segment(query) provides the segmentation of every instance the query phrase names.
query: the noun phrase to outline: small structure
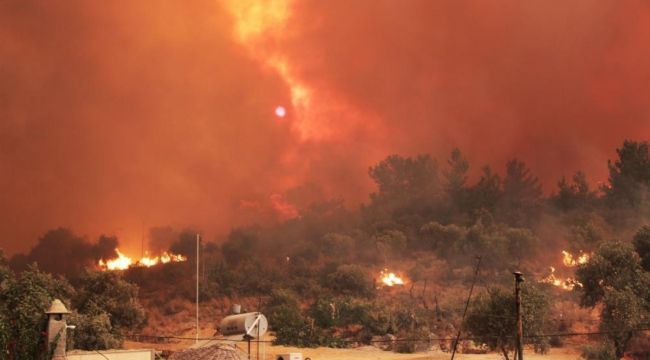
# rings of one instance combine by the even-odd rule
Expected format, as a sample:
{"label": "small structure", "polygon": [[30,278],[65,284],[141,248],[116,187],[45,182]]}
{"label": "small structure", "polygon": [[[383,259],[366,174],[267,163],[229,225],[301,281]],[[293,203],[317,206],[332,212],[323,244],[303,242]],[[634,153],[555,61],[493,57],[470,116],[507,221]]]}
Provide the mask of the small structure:
{"label": "small structure", "polygon": [[303,360],[303,358],[302,353],[287,353],[285,354],[280,354],[276,356],[276,360]]}
{"label": "small structure", "polygon": [[[251,359],[251,341],[254,339],[261,340],[267,331],[268,327],[268,322],[265,316],[261,313],[257,312],[241,313],[241,305],[235,304],[232,308],[232,313],[221,320],[218,330],[223,337],[206,340],[202,340],[193,345],[188,349],[172,354],[169,360],[238,360]],[[236,345],[239,341],[247,343],[247,351],[245,352]],[[260,358],[259,354],[259,342],[257,342],[258,349],[256,359],[265,359],[265,351]]]}
{"label": "small structure", "polygon": [[172,354],[169,360],[244,360],[248,357],[239,350],[233,346],[223,344],[213,343],[210,345],[188,349]]}
{"label": "small structure", "polygon": [[112,349],[110,350],[102,350],[88,351],[74,350],[66,353],[66,360],[143,360],[154,360],[155,358],[154,351],[149,349],[137,350],[131,349],[127,350],[117,349]]}
{"label": "small structure", "polygon": [[60,299],[54,299],[49,310],[45,313],[48,315],[47,338],[47,351],[52,354],[52,360],[66,360],[67,325],[65,317],[70,313]]}
{"label": "small structure", "polygon": [[70,352],[66,352],[67,334],[67,329],[75,326],[67,326],[66,316],[70,313],[61,300],[55,298],[46,314],[48,315],[47,336],[47,352],[52,354],[52,360],[117,360],[154,360],[154,350],[112,350],[90,351],[81,351],[77,350]]}

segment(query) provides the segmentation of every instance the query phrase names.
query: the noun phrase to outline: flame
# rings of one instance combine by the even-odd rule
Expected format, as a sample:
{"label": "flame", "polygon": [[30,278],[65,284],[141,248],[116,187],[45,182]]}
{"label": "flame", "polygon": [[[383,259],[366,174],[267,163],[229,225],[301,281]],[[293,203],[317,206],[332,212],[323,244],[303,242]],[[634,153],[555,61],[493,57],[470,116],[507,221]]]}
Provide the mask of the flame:
{"label": "flame", "polygon": [[279,74],[288,86],[290,94],[291,106],[291,113],[290,126],[299,135],[301,140],[322,140],[332,135],[332,131],[328,131],[322,124],[322,117],[321,110],[317,109],[312,101],[314,89],[298,77],[289,57],[268,45],[274,43],[287,36],[287,25],[292,13],[295,0],[235,0],[233,1],[223,1],[225,6],[233,16],[235,39],[247,49],[256,58],[266,66]]}
{"label": "flame", "polygon": [[224,4],[228,8],[235,19],[235,32],[239,41],[245,43],[254,41],[271,31],[283,28],[290,14],[290,9],[292,4],[292,0],[267,0],[263,1],[255,0],[238,0],[234,1],[228,1]]}
{"label": "flame", "polygon": [[388,272],[388,271],[389,270],[386,269],[382,270],[380,275],[382,283],[387,286],[391,287],[397,285],[404,285],[404,282],[405,283],[403,279],[392,272]]}
{"label": "flame", "polygon": [[568,291],[573,290],[576,286],[583,287],[583,284],[576,280],[572,278],[568,277],[563,279],[556,277],[555,273],[556,269],[552,266],[549,268],[551,273],[540,281],[541,283],[545,283],[553,285],[553,286],[561,288]]}
{"label": "flame", "polygon": [[129,268],[133,263],[132,259],[123,254],[116,247],[115,251],[118,257],[113,259],[107,260],[105,263],[103,259],[100,259],[98,264],[102,268],[106,270],[123,270]]}
{"label": "flame", "polygon": [[185,256],[168,252],[164,252],[159,256],[151,257],[147,255],[134,262],[133,260],[119,251],[119,249],[115,249],[117,256],[116,258],[104,261],[104,259],[100,259],[98,263],[99,267],[104,270],[125,270],[133,266],[148,267],[154,266],[160,263],[165,264],[171,262],[182,262],[188,260]]}
{"label": "flame", "polygon": [[585,253],[580,252],[580,255],[576,257],[564,249],[562,252],[563,256],[563,264],[568,267],[574,267],[580,265],[585,264],[589,261],[590,255]]}
{"label": "flame", "polygon": [[[555,275],[556,268],[552,266],[550,268],[550,274],[539,281],[542,283],[546,283],[563,289],[564,290],[573,290],[576,286],[580,287],[584,286],[582,284],[573,278],[567,277],[563,279]],[[585,264],[589,261],[590,255],[581,251],[577,257],[564,249],[562,252],[562,262],[565,267],[570,268]]]}

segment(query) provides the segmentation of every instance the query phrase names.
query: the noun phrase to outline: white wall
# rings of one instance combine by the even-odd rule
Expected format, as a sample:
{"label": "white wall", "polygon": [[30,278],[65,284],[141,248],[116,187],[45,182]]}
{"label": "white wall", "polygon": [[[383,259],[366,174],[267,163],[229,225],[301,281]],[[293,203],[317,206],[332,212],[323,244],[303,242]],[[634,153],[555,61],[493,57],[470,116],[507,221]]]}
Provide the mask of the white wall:
{"label": "white wall", "polygon": [[154,350],[100,350],[99,353],[92,351],[81,351],[75,350],[66,353],[67,360],[107,360],[105,359],[114,360],[154,360]]}

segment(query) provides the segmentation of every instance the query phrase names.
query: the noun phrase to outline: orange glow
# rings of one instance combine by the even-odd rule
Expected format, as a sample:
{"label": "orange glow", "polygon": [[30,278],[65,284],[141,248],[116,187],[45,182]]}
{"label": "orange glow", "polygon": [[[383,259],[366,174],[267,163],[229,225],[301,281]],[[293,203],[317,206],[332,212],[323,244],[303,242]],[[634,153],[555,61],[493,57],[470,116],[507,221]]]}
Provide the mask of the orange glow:
{"label": "orange glow", "polygon": [[251,41],[272,29],[280,27],[284,24],[289,14],[290,1],[286,0],[234,0],[225,2],[229,10],[235,18],[235,31],[239,40],[243,42]]}
{"label": "orange glow", "polygon": [[563,256],[563,264],[568,267],[572,267],[580,265],[585,264],[589,261],[590,255],[585,253],[582,253],[576,257],[567,251],[563,250],[562,252]]}
{"label": "orange glow", "polygon": [[554,286],[568,291],[573,290],[576,286],[580,287],[584,286],[581,283],[574,279],[569,277],[563,279],[556,277],[555,273],[556,269],[554,267],[550,267],[550,274],[541,280],[539,282],[550,284]]}
{"label": "orange glow", "polygon": [[390,272],[386,269],[384,269],[380,274],[381,281],[385,286],[392,287],[396,285],[404,285],[405,281],[400,277],[394,273]]}
{"label": "orange glow", "polygon": [[[235,19],[235,28],[238,40],[243,45],[260,61],[280,75],[288,86],[290,91],[292,110],[295,114],[292,118],[292,129],[299,135],[301,140],[320,139],[328,135],[321,127],[317,127],[316,115],[311,102],[313,90],[297,77],[291,70],[291,65],[286,57],[268,49],[264,43],[269,39],[281,36],[290,15],[292,0],[243,0],[226,2],[227,7]],[[285,116],[286,108],[280,116],[278,109],[285,107],[278,107],[275,114],[281,118]]]}
{"label": "orange glow", "polygon": [[[543,278],[540,282],[549,284],[563,289],[564,290],[573,290],[576,286],[580,287],[584,286],[582,284],[573,278],[569,277],[563,278],[556,276],[556,268],[552,266],[550,268],[550,274]],[[577,256],[575,256],[566,250],[562,250],[562,262],[565,267],[570,268],[585,264],[589,261],[590,255],[582,252]]]}
{"label": "orange glow", "polygon": [[187,260],[186,256],[165,252],[164,252],[159,256],[152,257],[148,256],[144,256],[136,262],[135,262],[129,257],[120,252],[119,249],[115,249],[117,256],[116,258],[107,260],[100,259],[98,263],[99,267],[103,270],[125,270],[133,266],[148,267],[154,266],[160,263],[163,264],[171,262],[182,262]]}
{"label": "orange glow", "polygon": [[119,249],[115,249],[116,254],[118,255],[117,258],[111,259],[104,262],[103,258],[99,260],[98,264],[102,269],[107,270],[123,270],[129,268],[133,263],[132,259],[121,253]]}

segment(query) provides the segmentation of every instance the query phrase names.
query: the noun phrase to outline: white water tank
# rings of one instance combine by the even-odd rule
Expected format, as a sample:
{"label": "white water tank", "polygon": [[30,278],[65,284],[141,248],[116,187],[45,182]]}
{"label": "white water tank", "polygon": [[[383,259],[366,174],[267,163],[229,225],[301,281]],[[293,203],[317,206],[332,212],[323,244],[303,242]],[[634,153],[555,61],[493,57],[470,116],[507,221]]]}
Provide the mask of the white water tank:
{"label": "white water tank", "polygon": [[268,322],[266,318],[262,313],[256,312],[230,315],[222,319],[218,328],[221,334],[225,336],[240,335],[248,335],[254,338],[260,337],[264,335],[268,328]]}
{"label": "white water tank", "polygon": [[288,353],[286,354],[279,354],[276,356],[276,360],[303,360],[303,358],[302,353]]}

